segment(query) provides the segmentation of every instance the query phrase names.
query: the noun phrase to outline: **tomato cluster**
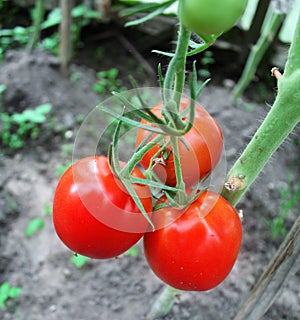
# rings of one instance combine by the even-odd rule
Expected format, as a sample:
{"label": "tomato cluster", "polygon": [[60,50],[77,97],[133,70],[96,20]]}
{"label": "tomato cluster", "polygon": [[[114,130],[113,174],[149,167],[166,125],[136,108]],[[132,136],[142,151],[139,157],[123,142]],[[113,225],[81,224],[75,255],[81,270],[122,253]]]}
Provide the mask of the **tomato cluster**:
{"label": "tomato cluster", "polygon": [[[199,291],[211,289],[223,281],[232,268],[239,251],[242,235],[241,223],[236,211],[226,200],[216,193],[207,190],[203,192],[198,190],[197,183],[214,169],[220,158],[223,146],[222,132],[217,122],[198,104],[195,111],[195,119],[191,129],[181,138],[179,146],[179,157],[182,170],[182,178],[188,190],[194,189],[192,201],[179,208],[175,207],[171,200],[171,194],[163,195],[154,206],[151,188],[146,184],[132,182],[132,186],[144,209],[144,215],[122,182],[112,169],[106,156],[91,156],[77,161],[63,174],[56,188],[53,207],[53,218],[55,230],[63,243],[75,252],[92,258],[101,259],[115,257],[123,253],[143,238],[145,256],[154,273],[166,283],[178,289]],[[155,170],[155,176],[167,186],[177,186],[173,150],[167,135],[162,144],[158,144],[149,149],[142,158],[140,163],[147,170]],[[150,134],[144,129],[138,128],[136,140],[136,148],[147,141],[151,141],[156,137],[156,133]],[[135,167],[131,173],[132,178],[146,179],[144,174]],[[180,114],[184,114],[184,110],[189,106],[189,100],[182,99]],[[162,117],[161,104],[152,109],[153,114]],[[145,216],[145,211],[152,223],[151,227]],[[154,207],[159,209],[153,211]]]}

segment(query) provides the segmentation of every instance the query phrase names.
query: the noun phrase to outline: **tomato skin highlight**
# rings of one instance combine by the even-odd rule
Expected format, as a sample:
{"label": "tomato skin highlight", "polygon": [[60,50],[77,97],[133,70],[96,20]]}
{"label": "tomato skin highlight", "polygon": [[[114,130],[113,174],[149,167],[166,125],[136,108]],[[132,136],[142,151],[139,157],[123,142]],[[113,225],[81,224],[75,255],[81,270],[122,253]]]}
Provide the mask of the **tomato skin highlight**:
{"label": "tomato skin highlight", "polygon": [[180,0],[178,13],[179,19],[183,25],[192,31],[200,35],[207,35],[217,34],[228,31],[230,29],[235,25],[243,13],[247,4],[247,0]]}
{"label": "tomato skin highlight", "polygon": [[144,235],[144,253],[149,264],[154,273],[163,281],[169,285],[180,290],[199,291],[204,291],[212,289],[222,282],[227,276],[231,270],[237,258],[241,243],[242,235],[242,228],[239,216],[233,207],[226,200],[216,193],[209,191],[204,191],[191,205],[187,207],[180,217],[168,226],[167,221],[172,221],[172,215],[178,215],[178,210],[171,207],[162,208],[154,213],[153,220],[158,219],[159,223],[167,225],[165,228],[160,229],[153,232],[149,232]]}
{"label": "tomato skin highlight", "polygon": [[[81,159],[68,168],[59,181],[55,192],[53,206],[53,219],[54,227],[59,237],[63,243],[73,251],[85,256],[96,259],[102,259],[115,257],[123,253],[136,243],[143,235],[142,230],[146,231],[148,223],[134,202],[121,183],[112,173],[108,163],[108,159],[103,156],[95,156]],[[147,186],[133,185],[142,202],[146,212],[150,213],[152,209],[152,201],[150,189]],[[136,232],[126,232],[126,224],[129,216],[129,223],[137,222]],[[144,177],[138,169],[134,169],[133,175],[140,178]],[[114,214],[122,225],[115,225]],[[122,221],[122,215],[124,215],[124,221]],[[109,224],[111,218],[112,227]],[[128,231],[132,227],[128,226]]]}
{"label": "tomato skin highlight", "polygon": [[[218,163],[222,153],[223,145],[223,137],[221,129],[216,120],[203,108],[198,104],[196,104],[194,122],[192,127],[186,134],[182,136],[186,144],[179,140],[179,151],[181,167],[184,182],[187,187],[195,185],[204,177],[212,171]],[[164,164],[158,163],[153,166],[153,171],[161,181],[170,186],[176,186],[176,177],[174,163],[174,157],[171,151],[171,145],[164,152],[169,156],[164,159]],[[156,145],[147,152],[143,157],[141,161],[143,168],[147,169],[152,161],[152,157],[159,151],[160,146]],[[150,133],[146,130],[139,128],[137,132],[136,143],[137,148]],[[153,108],[151,111],[161,118],[162,103]],[[181,103],[181,112],[189,106],[190,100],[186,98],[182,98]],[[145,120],[141,120],[141,123],[150,125]],[[157,135],[153,134],[150,139],[152,139]]]}

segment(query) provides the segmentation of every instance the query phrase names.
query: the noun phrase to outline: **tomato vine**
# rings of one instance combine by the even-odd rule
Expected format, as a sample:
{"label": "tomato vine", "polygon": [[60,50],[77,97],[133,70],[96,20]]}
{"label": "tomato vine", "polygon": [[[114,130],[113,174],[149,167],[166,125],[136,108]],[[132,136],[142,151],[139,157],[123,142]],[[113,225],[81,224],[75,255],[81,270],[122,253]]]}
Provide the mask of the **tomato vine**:
{"label": "tomato vine", "polygon": [[[214,169],[213,165],[189,185],[185,177],[183,167],[184,158],[182,149],[194,151],[187,135],[193,130],[194,124],[206,117],[197,115],[197,100],[203,88],[198,85],[196,66],[195,62],[189,77],[189,94],[187,107],[182,109],[186,72],[186,57],[205,50],[228,28],[221,28],[216,35],[207,31],[199,32],[201,43],[196,49],[189,51],[191,32],[187,24],[180,21],[176,51],[172,56],[164,77],[159,65],[158,70],[162,103],[160,113],[156,113],[153,105],[148,105],[143,99],[134,83],[136,95],[142,107],[138,107],[121,93],[114,93],[124,107],[123,112],[118,113],[100,104],[98,109],[118,119],[107,157],[83,159],[73,165],[61,179],[56,190],[53,213],[56,230],[62,240],[73,250],[94,258],[108,258],[122,253],[143,237],[146,257],[154,272],[169,285],[154,306],[162,314],[166,314],[180,290],[208,290],[222,282],[230,271],[237,257],[242,237],[241,222],[234,207],[248,189],[271,156],[300,120],[300,18],[295,35],[284,74],[278,81],[278,95],[268,115],[245,150],[230,171],[221,195],[216,194],[209,190],[201,190],[201,181]],[[120,130],[123,123],[130,125],[147,132],[137,144],[135,151],[127,163],[122,163],[119,158],[119,148]],[[160,162],[163,166],[169,166],[168,160],[172,158],[175,177],[175,183],[165,182],[153,168]],[[139,221],[142,213],[144,223],[141,229],[132,231],[128,224],[128,213]],[[118,220],[114,215],[125,221],[127,230],[106,226],[109,220]],[[145,175],[136,168],[153,148],[157,147],[145,167]],[[161,190],[161,196],[154,207],[152,188]],[[219,149],[222,149],[222,133],[215,134],[211,128],[209,134],[219,139]],[[212,153],[209,147],[208,139],[204,139],[208,155]],[[240,7],[230,25],[234,24],[241,12]],[[80,222],[89,227],[87,232],[82,232]],[[203,131],[208,127],[201,127],[198,131],[204,136]],[[162,10],[163,6],[158,8],[156,13]],[[215,123],[209,117],[208,122]],[[114,186],[108,189],[109,184]]]}

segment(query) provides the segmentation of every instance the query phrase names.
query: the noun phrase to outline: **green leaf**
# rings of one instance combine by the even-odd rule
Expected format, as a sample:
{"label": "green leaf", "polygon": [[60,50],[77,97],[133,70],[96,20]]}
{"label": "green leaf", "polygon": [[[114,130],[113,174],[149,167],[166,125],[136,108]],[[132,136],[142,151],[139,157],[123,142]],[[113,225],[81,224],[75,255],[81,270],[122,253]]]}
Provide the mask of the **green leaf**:
{"label": "green leaf", "polygon": [[26,229],[25,234],[28,237],[32,236],[35,233],[39,230],[44,228],[44,222],[42,218],[38,217],[30,221]]}
{"label": "green leaf", "polygon": [[46,29],[51,27],[56,26],[60,23],[61,19],[61,12],[60,8],[54,8],[49,14],[46,20],[42,23],[41,27],[42,29]]}
{"label": "green leaf", "polygon": [[71,258],[70,260],[72,264],[73,263],[77,268],[79,268],[83,267],[85,263],[89,260],[90,260],[90,258],[78,254],[74,254]]}
{"label": "green leaf", "polygon": [[158,50],[152,50],[152,53],[154,53],[162,55],[167,57],[171,57],[170,58],[174,56],[176,54],[172,53],[166,52]]}
{"label": "green leaf", "polygon": [[22,291],[21,288],[15,287],[11,287],[9,293],[9,297],[13,299],[17,297],[21,294]]}
{"label": "green leaf", "polygon": [[167,190],[170,191],[177,192],[180,190],[177,188],[165,185],[163,183],[152,181],[154,180],[147,180],[147,179],[131,177],[131,179],[132,183],[146,185],[150,187]]}
{"label": "green leaf", "polygon": [[202,42],[198,44],[195,41],[189,43],[192,45],[192,50],[187,53],[187,56],[191,56],[199,53],[205,50],[213,44],[216,39],[220,36],[221,36],[221,32],[220,34],[209,36],[204,36],[206,37],[199,35],[200,39],[201,37]]}
{"label": "green leaf", "polygon": [[161,7],[158,7],[158,8],[147,15],[139,19],[125,23],[125,27],[135,26],[139,24],[141,24],[152,19],[153,18],[163,13],[170,5],[171,4],[167,4]]}
{"label": "green leaf", "polygon": [[46,216],[50,216],[52,213],[52,205],[50,203],[46,203],[44,211],[44,213]]}
{"label": "green leaf", "polygon": [[52,108],[52,104],[50,103],[45,103],[47,104],[43,104],[37,107],[36,106],[36,110],[35,108],[36,112],[41,113],[39,114],[44,114],[44,115],[50,112]]}
{"label": "green leaf", "polygon": [[1,86],[0,84],[0,94],[1,96],[6,89],[6,85],[2,84]]}
{"label": "green leaf", "polygon": [[139,253],[139,251],[137,247],[135,246],[133,246],[124,253],[126,255],[128,255],[132,257],[137,257]]}
{"label": "green leaf", "polygon": [[21,288],[15,287],[11,287],[9,283],[10,282],[4,282],[0,287],[0,308],[5,308],[5,302],[10,298],[14,299],[14,298],[18,297],[21,293]]}
{"label": "green leaf", "polygon": [[123,17],[127,17],[141,12],[152,11],[157,8],[158,8],[165,4],[163,3],[155,2],[152,2],[148,3],[142,3],[125,9],[121,12],[121,16]]}
{"label": "green leaf", "polygon": [[163,133],[161,130],[151,126],[145,125],[139,122],[126,117],[127,116],[123,116],[107,108],[102,105],[98,105],[97,108],[102,111],[114,117],[119,120],[121,120],[129,125],[133,126],[134,127],[138,127],[149,131],[152,132],[160,134],[164,134]]}
{"label": "green leaf", "polygon": [[10,284],[8,282],[4,282],[0,287],[0,308],[5,308],[5,303],[9,296]]}

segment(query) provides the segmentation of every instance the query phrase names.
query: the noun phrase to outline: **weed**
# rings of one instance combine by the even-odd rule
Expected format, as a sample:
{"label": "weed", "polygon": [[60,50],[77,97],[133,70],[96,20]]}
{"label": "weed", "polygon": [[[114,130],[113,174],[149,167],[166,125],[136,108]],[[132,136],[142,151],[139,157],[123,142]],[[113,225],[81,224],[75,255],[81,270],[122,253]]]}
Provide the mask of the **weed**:
{"label": "weed", "polygon": [[11,29],[4,29],[0,30],[0,59],[3,59],[4,57],[5,52],[9,49],[14,48],[21,46],[25,46],[28,42],[30,38],[30,28],[26,28],[21,26],[16,26],[15,28]]}
{"label": "weed", "polygon": [[45,225],[44,216],[48,216],[51,215],[52,211],[52,207],[50,203],[47,203],[45,206],[43,215],[42,215],[39,217],[34,218],[31,220],[29,222],[25,231],[25,235],[26,237],[30,237],[32,236],[40,230],[42,230],[43,229]]}
{"label": "weed", "polygon": [[70,262],[72,263],[78,268],[80,268],[84,266],[85,264],[90,258],[77,254],[75,254],[71,257]]}
{"label": "weed", "polygon": [[45,225],[44,221],[42,217],[38,217],[33,219],[29,222],[29,223],[25,231],[25,233],[26,237],[30,237],[34,234],[39,230],[43,229]]}
{"label": "weed", "polygon": [[61,156],[65,158],[69,157],[70,156],[71,156],[73,149],[73,144],[71,143],[67,144],[63,144],[61,150]]}
{"label": "weed", "polygon": [[45,216],[50,216],[52,213],[52,205],[50,203],[46,203],[44,211]]}
{"label": "weed", "polygon": [[9,148],[14,150],[22,148],[25,144],[26,138],[34,140],[38,138],[40,131],[40,125],[47,121],[46,116],[52,108],[51,104],[47,103],[39,106],[34,109],[30,109],[26,110],[21,113],[14,113],[10,115],[6,113],[2,113],[0,119],[2,123],[2,127],[0,129],[0,134],[1,140],[3,145]]}
{"label": "weed", "polygon": [[123,91],[127,89],[123,87],[122,86],[122,82],[119,78],[118,80],[119,70],[116,68],[112,68],[107,70],[98,72],[97,75],[98,80],[94,83],[93,88],[94,92],[101,94],[110,93],[114,91]]}
{"label": "weed", "polygon": [[5,308],[6,306],[5,304],[8,299],[16,299],[21,293],[21,288],[17,287],[10,287],[12,286],[8,283],[10,282],[4,282],[0,287],[0,308]]}
{"label": "weed", "polygon": [[131,257],[137,257],[139,253],[139,249],[135,246],[132,247],[125,252],[124,255],[127,255]]}
{"label": "weed", "polygon": [[83,75],[79,72],[75,72],[71,74],[70,77],[70,81],[73,83],[77,82],[82,76]]}
{"label": "weed", "polygon": [[15,211],[19,208],[18,207],[17,203],[13,197],[9,195],[6,195],[5,200],[7,206],[10,210]]}
{"label": "weed", "polygon": [[97,47],[97,48],[94,53],[94,58],[99,61],[100,61],[104,58],[105,54],[104,49],[103,47]]}
{"label": "weed", "polygon": [[71,166],[72,162],[70,159],[73,149],[73,144],[63,144],[61,148],[61,156],[64,160],[63,162],[58,164],[55,168],[55,172],[56,176],[60,177],[67,169]]}
{"label": "weed", "polygon": [[[5,52],[9,49],[23,47],[29,42],[34,30],[33,26],[26,27],[22,26],[17,26],[12,29],[2,29],[0,24],[0,60],[4,58]],[[59,52],[59,34],[57,30],[61,20],[61,12],[60,8],[54,8],[48,15],[45,21],[41,22],[41,31],[52,28],[57,29],[46,38],[43,39],[39,46],[57,55]],[[99,18],[100,13],[98,11],[90,10],[86,5],[79,5],[74,7],[71,14],[73,19],[72,32],[72,39],[74,48],[78,45],[81,31],[83,27],[91,23],[92,20]],[[0,0],[0,9],[3,4],[3,1]]]}
{"label": "weed", "polygon": [[1,85],[0,86],[0,102],[2,100],[2,96],[5,90],[6,90],[6,86],[3,84]]}
{"label": "weed", "polygon": [[271,228],[271,234],[273,239],[277,239],[279,235],[283,237],[287,234],[287,230],[285,226],[285,221],[288,214],[294,207],[300,208],[299,202],[300,198],[300,182],[293,186],[291,177],[289,178],[288,183],[286,188],[282,188],[279,190],[281,195],[278,216],[272,221],[266,221],[267,225]]}

